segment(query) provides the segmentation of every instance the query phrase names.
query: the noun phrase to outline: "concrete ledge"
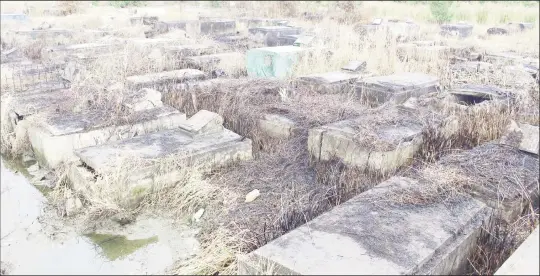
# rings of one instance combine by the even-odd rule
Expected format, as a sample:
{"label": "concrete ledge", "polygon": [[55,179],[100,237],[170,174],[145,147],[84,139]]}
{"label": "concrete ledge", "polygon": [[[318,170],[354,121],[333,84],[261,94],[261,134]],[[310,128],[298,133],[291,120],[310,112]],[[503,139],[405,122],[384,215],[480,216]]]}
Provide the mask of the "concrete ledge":
{"label": "concrete ledge", "polygon": [[540,253],[539,244],[540,244],[539,237],[539,227],[537,226],[535,230],[531,234],[518,248],[503,264],[497,271],[494,275],[540,275],[540,266],[539,259],[540,261],[539,251]]}
{"label": "concrete ledge", "polygon": [[180,84],[184,82],[196,80],[200,80],[205,78],[204,72],[194,69],[183,69],[179,70],[169,71],[163,72],[144,75],[131,76],[126,78],[127,84],[127,88],[133,91],[137,91],[143,88],[149,88],[157,90],[163,92],[167,92],[175,88],[177,84]]}
{"label": "concrete ledge", "polygon": [[352,199],[245,256],[239,258],[239,275],[266,274],[271,273],[305,275],[317,274],[336,275],[443,275],[464,273],[468,255],[476,247],[476,239],[480,234],[482,224],[486,222],[490,214],[490,209],[482,203],[467,196],[461,196],[452,202],[415,205],[399,205],[387,201],[390,194],[399,194],[402,189],[423,184],[409,178],[393,177],[370,190]]}
{"label": "concrete ledge", "polygon": [[77,159],[72,150],[86,147],[93,146],[112,141],[127,139],[135,136],[153,132],[164,129],[168,129],[175,128],[185,122],[186,118],[185,114],[179,112],[173,108],[169,107],[161,107],[148,110],[143,110],[131,114],[127,120],[117,126],[100,127],[104,122],[100,121],[100,117],[106,118],[106,114],[100,114],[99,112],[74,114],[53,115],[37,126],[33,126],[28,129],[28,136],[36,157],[42,166],[46,166],[50,168],[54,168],[63,162],[69,162]]}

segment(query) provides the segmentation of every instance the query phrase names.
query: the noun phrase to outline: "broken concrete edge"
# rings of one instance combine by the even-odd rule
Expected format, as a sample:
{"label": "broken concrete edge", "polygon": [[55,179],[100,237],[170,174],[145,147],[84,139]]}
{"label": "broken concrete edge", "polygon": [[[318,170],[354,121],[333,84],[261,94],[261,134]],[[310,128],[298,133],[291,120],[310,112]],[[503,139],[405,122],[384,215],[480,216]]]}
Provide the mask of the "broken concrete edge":
{"label": "broken concrete edge", "polygon": [[539,266],[540,268],[539,259],[540,261],[539,252],[540,252],[539,245],[540,244],[539,237],[539,225],[529,236],[517,249],[502,265],[495,273],[494,275],[538,275],[540,272]]}
{"label": "broken concrete edge", "polygon": [[540,138],[539,127],[527,124],[518,123],[513,120],[511,120],[505,131],[503,135],[500,139],[500,143],[518,148],[523,151],[531,153],[539,156],[539,150]]}

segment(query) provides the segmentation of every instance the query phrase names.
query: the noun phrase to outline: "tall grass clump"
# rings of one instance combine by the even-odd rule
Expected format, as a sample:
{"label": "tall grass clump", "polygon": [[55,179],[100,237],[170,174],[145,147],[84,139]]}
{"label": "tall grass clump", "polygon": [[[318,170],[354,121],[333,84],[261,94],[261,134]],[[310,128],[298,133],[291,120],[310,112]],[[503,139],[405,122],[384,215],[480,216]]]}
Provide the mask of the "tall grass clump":
{"label": "tall grass clump", "polygon": [[430,2],[430,9],[433,19],[439,24],[451,21],[453,17],[453,15],[450,9],[452,5],[452,1],[432,1],[434,2]]}

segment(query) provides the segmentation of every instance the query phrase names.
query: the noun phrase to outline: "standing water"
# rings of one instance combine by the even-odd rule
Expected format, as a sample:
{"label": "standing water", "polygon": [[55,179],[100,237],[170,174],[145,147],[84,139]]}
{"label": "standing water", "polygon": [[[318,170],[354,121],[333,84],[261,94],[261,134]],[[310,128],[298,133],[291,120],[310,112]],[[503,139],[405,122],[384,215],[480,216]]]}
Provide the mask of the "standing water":
{"label": "standing water", "polygon": [[184,225],[176,225],[173,221],[149,216],[139,219],[133,224],[126,226],[113,225],[90,234],[82,235],[60,218],[48,207],[46,197],[30,183],[27,178],[15,169],[6,168],[6,162],[3,158],[0,162],[1,170],[1,246],[2,272],[9,274],[156,274],[163,274],[178,260],[184,260],[194,255],[198,248],[198,243],[194,236],[197,232]]}

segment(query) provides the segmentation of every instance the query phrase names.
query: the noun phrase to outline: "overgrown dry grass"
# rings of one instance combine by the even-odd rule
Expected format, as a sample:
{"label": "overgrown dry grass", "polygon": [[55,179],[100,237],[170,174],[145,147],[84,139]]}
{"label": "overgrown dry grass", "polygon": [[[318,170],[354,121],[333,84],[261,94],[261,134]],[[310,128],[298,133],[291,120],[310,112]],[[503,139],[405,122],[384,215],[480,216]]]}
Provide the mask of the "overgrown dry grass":
{"label": "overgrown dry grass", "polygon": [[[87,207],[83,215],[87,223],[94,223],[103,218],[118,216],[130,217],[146,209],[165,211],[180,219],[204,208],[201,237],[202,251],[189,262],[180,263],[172,272],[182,274],[232,274],[236,273],[236,255],[249,252],[301,225],[320,214],[381,182],[387,177],[347,167],[338,160],[312,164],[305,145],[309,128],[359,116],[368,108],[347,95],[319,95],[309,91],[294,91],[288,81],[254,80],[240,79],[222,81],[208,87],[165,93],[164,101],[190,116],[203,108],[224,116],[226,128],[253,140],[256,159],[204,175],[196,170],[182,170],[175,183],[156,182],[140,200],[134,201],[129,172],[141,168],[142,162],[120,162],[111,174],[99,176],[95,184],[77,193]],[[495,84],[510,90],[518,97],[514,104],[473,106],[463,110],[443,110],[441,114],[456,117],[459,123],[457,132],[449,136],[435,127],[426,129],[423,148],[417,158],[425,162],[433,162],[454,149],[469,148],[499,138],[509,121],[538,103],[538,84],[516,81],[516,75],[502,73],[500,66],[491,72],[478,74],[454,74],[447,54],[436,51],[418,51],[412,54],[402,54],[396,35],[382,30],[365,37],[358,36],[354,24],[367,22],[376,17],[414,18],[418,22],[428,22],[432,20],[427,4],[384,2],[352,2],[338,3],[324,1],[320,3],[268,2],[235,2],[236,9],[228,7],[204,10],[212,12],[199,13],[188,3],[181,3],[169,9],[148,7],[122,11],[108,7],[83,7],[88,16],[77,13],[54,19],[54,27],[103,29],[120,28],[114,35],[122,37],[143,36],[144,28],[128,26],[128,16],[154,14],[164,20],[182,18],[196,19],[199,15],[221,15],[229,17],[239,14],[278,17],[301,18],[305,12],[324,14],[323,20],[295,20],[295,24],[315,33],[318,40],[314,46],[321,49],[298,63],[293,76],[338,70],[350,60],[367,60],[367,70],[382,75],[403,72],[419,72],[438,76],[443,87],[450,88],[462,83]],[[161,52],[129,43],[113,57],[105,56],[89,63],[72,86],[74,111],[85,109],[107,109],[112,117],[120,112],[121,99],[129,92],[123,87],[126,77],[175,69],[179,60],[164,58]],[[508,36],[471,38],[463,40],[443,39],[436,34],[438,26],[429,25],[422,28],[419,38],[432,40],[469,51],[488,51],[513,50],[538,59],[538,29]],[[442,197],[449,199],[461,192],[470,179],[457,171],[434,166],[423,169],[421,177],[434,185],[394,196],[398,202],[404,204],[422,204]],[[538,23],[538,12],[528,7],[503,3],[465,3],[454,3],[453,11],[459,19],[487,24],[475,29],[475,34],[484,34],[486,25],[509,21],[526,21],[532,18]],[[526,227],[521,224],[512,225],[522,230],[501,230],[485,240],[478,255],[471,261],[478,273],[492,272],[518,242],[514,235],[531,226],[528,221]],[[270,138],[258,128],[258,122],[265,113],[280,114],[295,120],[300,130],[288,141]],[[22,49],[27,57],[38,60],[44,47],[89,42],[96,38],[80,37],[30,41],[2,35],[2,42]],[[51,195],[59,207],[72,191],[67,180],[68,168],[56,168],[58,184]],[[180,44],[191,44],[208,40],[186,36],[183,32],[159,36],[180,39]],[[156,176],[170,169],[183,167],[176,159],[161,160]],[[245,194],[258,188],[262,195],[252,203],[244,203]],[[3,131],[8,125],[2,122],[2,151],[11,151]],[[539,117],[537,109],[533,109],[532,122]],[[225,61],[227,66],[235,68],[238,64]],[[42,15],[43,8],[30,14]],[[119,41],[112,38],[103,38],[105,42]],[[103,13],[103,18],[96,19],[95,13]],[[48,21],[53,18],[42,17],[38,20]],[[532,217],[538,223],[537,211]],[[499,251],[498,257],[489,255]],[[6,117],[2,107],[2,120]],[[2,8],[9,4],[2,2]]]}

